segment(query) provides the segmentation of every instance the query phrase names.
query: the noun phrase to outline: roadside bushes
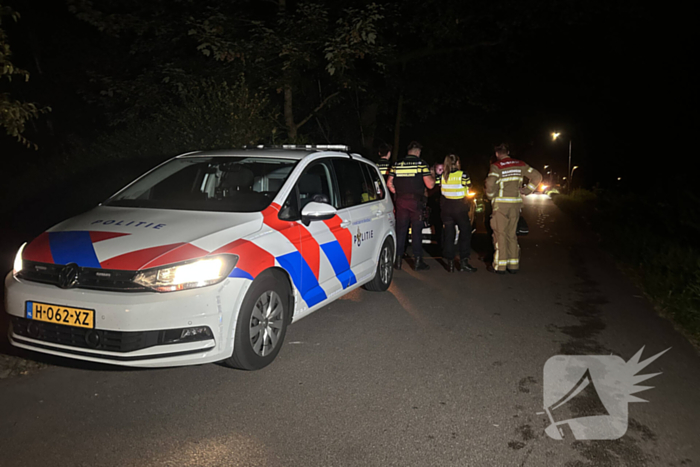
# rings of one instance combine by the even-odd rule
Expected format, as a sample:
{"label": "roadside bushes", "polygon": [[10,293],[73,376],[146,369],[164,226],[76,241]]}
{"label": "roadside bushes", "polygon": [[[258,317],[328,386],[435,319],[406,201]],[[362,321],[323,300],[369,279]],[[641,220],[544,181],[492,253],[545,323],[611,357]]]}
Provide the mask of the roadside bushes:
{"label": "roadside bushes", "polygon": [[569,195],[559,195],[553,200],[561,209],[575,216],[589,219],[594,229],[599,233],[603,247],[612,253],[626,268],[646,293],[670,318],[685,329],[696,340],[700,339],[700,246],[698,242],[700,231],[694,217],[682,215],[687,211],[697,212],[697,205],[691,206],[689,197],[677,196],[671,202],[652,193],[641,194],[635,193],[622,194],[605,191],[576,190]]}
{"label": "roadside bushes", "polygon": [[136,120],[127,121],[112,131],[101,135],[89,144],[79,144],[69,156],[74,160],[79,159],[85,162],[89,160],[128,159],[147,157],[166,157],[193,150],[230,148],[257,144],[269,139],[275,134],[276,118],[267,95],[251,90],[242,76],[232,83],[213,79],[204,79],[174,86],[174,91],[168,100],[157,104],[148,112],[142,112]]}
{"label": "roadside bushes", "polygon": [[240,76],[231,83],[222,80],[204,79],[174,86],[171,99],[129,121],[95,136],[70,139],[63,154],[43,160],[26,158],[26,163],[16,171],[16,175],[0,186],[0,211],[12,218],[25,218],[24,212],[33,212],[34,218],[55,221],[83,211],[97,204],[145,171],[172,156],[192,150],[229,148],[271,141],[275,135],[276,121],[268,96],[251,90]]}

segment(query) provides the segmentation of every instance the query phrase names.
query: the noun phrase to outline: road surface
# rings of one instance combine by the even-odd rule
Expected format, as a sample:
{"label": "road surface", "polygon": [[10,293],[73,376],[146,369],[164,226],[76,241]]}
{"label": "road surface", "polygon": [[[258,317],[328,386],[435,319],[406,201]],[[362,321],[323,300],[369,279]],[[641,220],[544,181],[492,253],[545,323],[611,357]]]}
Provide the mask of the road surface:
{"label": "road surface", "polygon": [[[700,464],[700,359],[697,352],[665,319],[658,317],[639,291],[621,274],[610,257],[597,248],[594,236],[561,213],[547,197],[529,197],[524,209],[531,233],[522,239],[522,272],[516,276],[488,274],[480,257],[489,250],[485,233],[475,235],[472,263],[480,269],[476,274],[448,274],[435,259],[428,259],[431,271],[416,273],[404,265],[387,294],[358,290],[289,327],[283,351],[272,365],[258,372],[240,372],[217,365],[155,370],[136,370],[80,364],[28,354],[50,366],[0,381],[0,466],[572,466],[679,466]],[[619,440],[576,440],[569,431],[561,441],[549,438],[544,430],[551,423],[543,408],[543,367],[555,355],[618,355],[627,361],[644,345],[644,358],[672,348],[641,373],[662,373],[644,384],[654,388],[636,395],[648,403],[629,403],[628,432]]]}

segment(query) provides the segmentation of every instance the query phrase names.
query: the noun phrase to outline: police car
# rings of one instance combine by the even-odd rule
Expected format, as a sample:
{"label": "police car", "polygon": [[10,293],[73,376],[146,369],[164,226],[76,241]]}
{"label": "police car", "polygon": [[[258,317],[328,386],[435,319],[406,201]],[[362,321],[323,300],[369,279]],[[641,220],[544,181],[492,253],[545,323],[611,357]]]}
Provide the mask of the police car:
{"label": "police car", "polygon": [[177,156],[156,167],[89,212],[60,223],[19,249],[12,272],[6,276],[6,311],[11,315],[9,337],[13,346],[68,358],[139,367],[177,366],[222,361],[235,368],[254,370],[269,365],[280,351],[288,324],[296,321],[358,287],[384,292],[392,281],[395,241],[393,206],[382,177],[373,163],[343,148],[313,146],[193,152]]}

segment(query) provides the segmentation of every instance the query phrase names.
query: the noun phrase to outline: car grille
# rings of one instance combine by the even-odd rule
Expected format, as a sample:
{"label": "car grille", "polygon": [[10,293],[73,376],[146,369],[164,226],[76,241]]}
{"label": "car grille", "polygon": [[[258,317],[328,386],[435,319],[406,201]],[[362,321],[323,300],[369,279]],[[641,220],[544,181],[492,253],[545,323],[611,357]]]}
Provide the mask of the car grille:
{"label": "car grille", "polygon": [[[112,270],[80,267],[79,269],[78,282],[72,287],[91,289],[113,291],[136,292],[149,291],[149,289],[133,282],[135,271]],[[19,277],[25,280],[55,285],[58,285],[59,274],[64,266],[55,264],[35,262],[24,260],[22,270]]]}
{"label": "car grille", "polygon": [[182,329],[161,330],[138,332],[125,332],[90,329],[56,324],[27,319],[12,316],[12,330],[16,335],[56,344],[80,348],[117,352],[130,352],[160,345],[187,342],[198,340],[212,339],[210,336],[200,336],[194,339],[180,339]]}

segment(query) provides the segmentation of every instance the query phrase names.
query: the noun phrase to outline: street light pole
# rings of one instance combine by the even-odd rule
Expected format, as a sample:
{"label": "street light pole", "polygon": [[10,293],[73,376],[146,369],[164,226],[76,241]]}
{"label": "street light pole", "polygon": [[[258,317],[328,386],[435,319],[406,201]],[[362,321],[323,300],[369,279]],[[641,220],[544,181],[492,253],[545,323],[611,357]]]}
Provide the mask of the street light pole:
{"label": "street light pole", "polygon": [[[570,179],[572,175],[571,160],[572,144],[572,140],[570,137],[569,142],[568,164],[568,169],[567,174],[569,177],[569,182],[568,191],[570,192],[571,187],[570,186]],[[557,132],[552,132],[553,141],[556,141],[559,136],[561,136],[561,133]]]}
{"label": "street light pole", "polygon": [[569,150],[568,169],[568,173],[570,174],[570,178],[572,176],[571,163],[571,153],[572,141],[570,138],[569,145]]}
{"label": "street light pole", "polygon": [[573,185],[573,174],[576,169],[580,167],[578,166],[574,166],[571,170],[571,171],[569,175],[569,193],[571,193]]}

